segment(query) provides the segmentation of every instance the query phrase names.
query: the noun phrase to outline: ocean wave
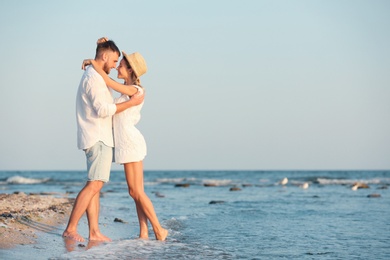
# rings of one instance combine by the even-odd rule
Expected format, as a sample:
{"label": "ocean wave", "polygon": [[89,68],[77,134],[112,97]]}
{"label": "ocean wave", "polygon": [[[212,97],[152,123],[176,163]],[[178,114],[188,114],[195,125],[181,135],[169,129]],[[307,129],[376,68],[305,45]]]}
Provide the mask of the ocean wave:
{"label": "ocean wave", "polygon": [[333,179],[321,178],[317,178],[317,180],[318,184],[325,185],[351,185],[357,182],[361,183],[372,184],[379,184],[383,183],[383,180],[379,178],[369,179],[364,180],[360,179]]}
{"label": "ocean wave", "polygon": [[234,182],[234,181],[230,179],[220,179],[222,180],[216,179],[208,179],[188,178],[160,178],[155,180],[156,183],[148,183],[151,184],[174,184],[187,183],[192,185],[213,186],[228,186],[235,183]]}
{"label": "ocean wave", "polygon": [[37,184],[44,183],[50,180],[50,178],[42,178],[40,179],[28,178],[20,176],[11,176],[13,177],[9,177],[6,181],[7,184]]}
{"label": "ocean wave", "polygon": [[228,179],[224,179],[220,180],[216,179],[206,179],[202,181],[203,185],[218,186],[228,186],[232,184],[233,182],[232,180]]}
{"label": "ocean wave", "polygon": [[[144,181],[144,186],[155,186],[161,183],[158,182],[150,181],[149,181]],[[125,184],[127,185],[128,184],[124,183]]]}
{"label": "ocean wave", "polygon": [[170,230],[177,231],[181,231],[184,227],[183,219],[184,220],[185,220],[189,217],[181,217],[177,218],[173,218],[163,221],[164,226]]}
{"label": "ocean wave", "polygon": [[176,184],[184,182],[195,183],[197,182],[197,179],[195,178],[160,178],[156,179],[156,182],[162,184]]}

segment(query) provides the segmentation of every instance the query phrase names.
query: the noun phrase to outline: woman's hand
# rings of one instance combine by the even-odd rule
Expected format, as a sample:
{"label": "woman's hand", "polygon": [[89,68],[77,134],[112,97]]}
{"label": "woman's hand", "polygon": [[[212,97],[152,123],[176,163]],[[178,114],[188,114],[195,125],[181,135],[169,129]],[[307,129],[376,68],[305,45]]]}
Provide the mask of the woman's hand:
{"label": "woman's hand", "polygon": [[85,67],[92,64],[92,59],[85,59],[84,61],[83,59],[82,68],[84,70],[87,68]]}
{"label": "woman's hand", "polygon": [[103,38],[99,38],[97,41],[97,44],[104,43],[102,42],[107,42],[108,40],[108,38],[106,37],[101,37]]}
{"label": "woman's hand", "polygon": [[[85,67],[92,64],[92,59],[85,59],[82,64],[82,70],[84,70],[87,68]],[[109,39],[106,37],[102,37],[97,40],[97,44],[103,43],[108,41]]]}
{"label": "woman's hand", "polygon": [[141,104],[144,101],[145,93],[143,92],[138,91],[138,92],[131,96],[130,100],[131,100],[134,106]]}

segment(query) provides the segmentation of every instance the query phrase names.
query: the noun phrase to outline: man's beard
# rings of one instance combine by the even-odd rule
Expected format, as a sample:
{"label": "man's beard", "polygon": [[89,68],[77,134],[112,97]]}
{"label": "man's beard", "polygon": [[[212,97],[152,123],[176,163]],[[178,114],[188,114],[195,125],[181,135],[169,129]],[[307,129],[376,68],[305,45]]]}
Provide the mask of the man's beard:
{"label": "man's beard", "polygon": [[103,69],[106,73],[107,74],[109,74],[111,69],[106,65],[108,64],[104,64]]}

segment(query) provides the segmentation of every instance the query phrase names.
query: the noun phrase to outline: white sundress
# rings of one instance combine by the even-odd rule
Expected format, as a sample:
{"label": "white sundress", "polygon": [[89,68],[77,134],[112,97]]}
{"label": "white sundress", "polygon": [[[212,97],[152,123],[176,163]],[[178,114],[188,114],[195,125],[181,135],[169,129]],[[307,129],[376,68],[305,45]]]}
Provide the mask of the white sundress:
{"label": "white sundress", "polygon": [[[113,127],[115,148],[114,151],[114,161],[119,164],[142,161],[145,157],[147,153],[147,149],[145,140],[142,134],[135,126],[139,121],[141,117],[140,111],[141,111],[143,105],[143,101],[140,105],[134,106],[129,108],[124,111],[113,116]],[[127,95],[123,94],[118,98],[115,99],[115,103],[119,103],[127,101],[131,98]],[[143,93],[143,88],[136,86],[139,92]]]}

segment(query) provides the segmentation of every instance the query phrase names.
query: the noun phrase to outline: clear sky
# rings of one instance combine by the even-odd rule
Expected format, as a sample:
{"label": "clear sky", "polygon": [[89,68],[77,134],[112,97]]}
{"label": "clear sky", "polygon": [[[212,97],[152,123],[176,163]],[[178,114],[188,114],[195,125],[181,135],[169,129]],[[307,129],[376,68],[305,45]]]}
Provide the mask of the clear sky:
{"label": "clear sky", "polygon": [[[147,141],[148,155],[144,162],[146,170],[227,170],[231,169],[274,170],[390,169],[390,1],[352,0],[295,1],[261,0],[229,1],[223,0],[171,1],[81,1],[1,0],[0,5],[1,58],[0,67],[0,170],[82,170],[86,169],[84,153],[76,147],[75,95],[83,72],[80,68],[83,58],[94,58],[97,38],[106,36],[115,41],[120,49],[129,53],[138,51],[145,57],[150,71],[141,79],[147,93],[141,121],[138,126]],[[116,79],[116,69],[109,75]],[[117,164],[112,169],[122,169]]]}

